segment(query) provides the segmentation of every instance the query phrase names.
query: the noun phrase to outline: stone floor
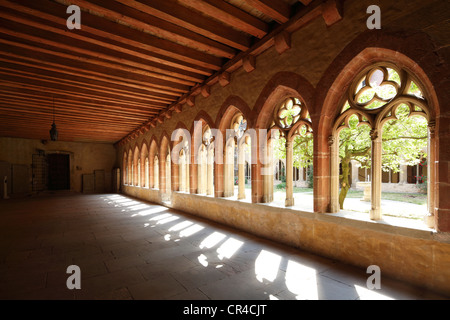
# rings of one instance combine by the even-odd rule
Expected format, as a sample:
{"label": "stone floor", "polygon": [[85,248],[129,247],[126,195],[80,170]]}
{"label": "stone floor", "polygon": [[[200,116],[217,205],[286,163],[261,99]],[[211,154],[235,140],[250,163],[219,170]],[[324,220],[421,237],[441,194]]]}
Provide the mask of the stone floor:
{"label": "stone floor", "polygon": [[[21,199],[0,200],[0,299],[145,299],[210,300],[229,299],[234,300],[297,299],[444,299],[448,298],[381,276],[381,290],[369,290],[366,285],[368,275],[365,271],[289,247],[278,244],[161,206],[152,204],[115,194],[95,195],[81,195],[55,194]],[[66,273],[68,265],[78,265],[81,271],[81,289],[68,290],[66,283],[71,274]]]}

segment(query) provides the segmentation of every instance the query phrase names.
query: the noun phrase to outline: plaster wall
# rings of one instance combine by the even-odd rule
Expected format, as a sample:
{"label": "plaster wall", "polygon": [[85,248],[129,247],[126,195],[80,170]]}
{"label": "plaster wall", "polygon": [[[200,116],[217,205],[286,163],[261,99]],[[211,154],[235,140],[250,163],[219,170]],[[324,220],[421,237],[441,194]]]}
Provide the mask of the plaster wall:
{"label": "plaster wall", "polygon": [[44,144],[40,140],[0,137],[0,161],[16,165],[25,165],[29,167],[28,191],[31,192],[32,188],[32,155],[38,153],[38,150],[42,150],[46,153],[64,153],[70,155],[70,190],[77,192],[82,192],[82,174],[93,174],[95,170],[104,170],[109,173],[115,165],[116,159],[116,150],[112,144],[55,141],[48,141]]}

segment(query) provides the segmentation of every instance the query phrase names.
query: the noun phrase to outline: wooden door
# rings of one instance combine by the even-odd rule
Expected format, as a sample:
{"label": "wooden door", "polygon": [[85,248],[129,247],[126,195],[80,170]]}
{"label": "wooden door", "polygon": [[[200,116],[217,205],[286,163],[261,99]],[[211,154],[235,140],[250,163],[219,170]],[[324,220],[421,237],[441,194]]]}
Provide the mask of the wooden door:
{"label": "wooden door", "polygon": [[48,162],[48,190],[66,190],[70,189],[70,160],[69,155],[63,154],[48,154],[47,158]]}

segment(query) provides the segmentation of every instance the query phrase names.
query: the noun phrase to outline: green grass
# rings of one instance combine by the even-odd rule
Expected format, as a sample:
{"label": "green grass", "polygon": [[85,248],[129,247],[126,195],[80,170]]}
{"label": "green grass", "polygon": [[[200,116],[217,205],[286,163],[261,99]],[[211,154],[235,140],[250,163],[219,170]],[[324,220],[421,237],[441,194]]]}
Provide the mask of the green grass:
{"label": "green grass", "polygon": [[[409,203],[422,206],[427,206],[427,194],[419,193],[404,193],[386,192],[382,192],[381,200],[389,200],[406,203]],[[423,212],[419,211],[417,212],[413,212],[398,210],[393,205],[392,211],[388,208],[383,208],[383,215],[397,217],[420,220],[423,219]],[[283,202],[285,198],[285,189],[277,189],[274,185],[274,201]],[[353,190],[349,190],[347,196],[348,198],[363,199],[363,191]],[[313,193],[313,188],[306,188],[294,187],[294,194],[302,193],[312,195]],[[246,189],[251,189],[251,184],[246,185]],[[345,210],[356,211],[350,208],[348,208]],[[369,212],[365,211],[367,213]]]}
{"label": "green grass", "polygon": [[[382,192],[381,198],[384,200],[389,200],[410,203],[420,205],[427,205],[427,194],[417,193],[404,193],[386,192]],[[363,191],[355,190],[349,190],[346,198],[363,198]],[[294,193],[313,193],[313,188],[304,188],[294,187]],[[274,187],[274,191],[285,191],[285,189],[275,189]]]}

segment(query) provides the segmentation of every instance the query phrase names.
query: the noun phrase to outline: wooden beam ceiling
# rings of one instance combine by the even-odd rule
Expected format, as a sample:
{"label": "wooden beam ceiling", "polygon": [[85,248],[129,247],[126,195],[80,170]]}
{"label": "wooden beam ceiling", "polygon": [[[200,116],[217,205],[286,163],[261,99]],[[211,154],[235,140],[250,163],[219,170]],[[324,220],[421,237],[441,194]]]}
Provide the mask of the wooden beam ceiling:
{"label": "wooden beam ceiling", "polygon": [[[256,67],[255,56],[274,44],[273,37],[292,25],[290,18],[307,21],[320,14],[320,7],[324,0],[306,1],[288,0],[54,0],[0,0],[0,136],[42,139],[48,139],[53,115],[53,101],[60,141],[92,141],[113,143],[138,134],[171,117],[172,111],[181,112],[181,103],[194,103],[193,95],[201,94],[207,97],[211,85],[228,77],[230,72],[243,65],[249,73]],[[69,30],[65,24],[70,14],[65,11],[72,4],[81,8],[81,29]],[[301,12],[305,9],[310,18],[305,18]]]}

